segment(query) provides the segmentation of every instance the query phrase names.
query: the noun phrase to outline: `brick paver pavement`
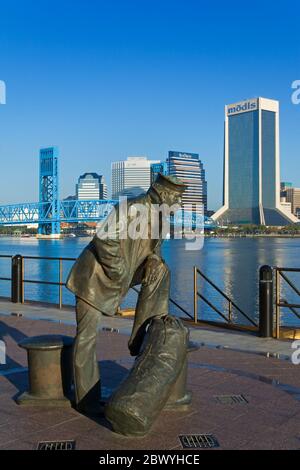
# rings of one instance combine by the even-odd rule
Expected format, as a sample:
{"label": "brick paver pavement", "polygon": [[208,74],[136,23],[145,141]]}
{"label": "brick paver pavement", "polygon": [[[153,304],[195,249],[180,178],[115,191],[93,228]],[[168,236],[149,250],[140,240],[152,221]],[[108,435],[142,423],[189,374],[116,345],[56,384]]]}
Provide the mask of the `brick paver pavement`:
{"label": "brick paver pavement", "polygon": [[[4,340],[7,348],[7,364],[0,366],[0,449],[35,449],[39,441],[58,440],[76,440],[76,449],[153,449],[182,449],[178,436],[182,434],[213,434],[219,443],[221,449],[300,449],[300,367],[286,360],[265,357],[261,355],[222,349],[203,347],[189,355],[188,389],[193,392],[193,401],[188,411],[174,412],[164,411],[156,422],[148,436],[136,439],[122,437],[112,432],[104,418],[92,419],[79,414],[72,408],[60,409],[20,406],[13,400],[28,387],[27,376],[27,360],[25,351],[17,346],[18,342],[25,337],[43,334],[64,334],[74,336],[75,326],[43,321],[0,315],[0,339]],[[100,331],[97,350],[100,363],[105,395],[109,393],[126,374],[133,361],[128,352],[127,346],[128,336],[122,334]],[[216,397],[223,395],[241,395],[247,400],[243,403],[229,404],[220,404]]]}

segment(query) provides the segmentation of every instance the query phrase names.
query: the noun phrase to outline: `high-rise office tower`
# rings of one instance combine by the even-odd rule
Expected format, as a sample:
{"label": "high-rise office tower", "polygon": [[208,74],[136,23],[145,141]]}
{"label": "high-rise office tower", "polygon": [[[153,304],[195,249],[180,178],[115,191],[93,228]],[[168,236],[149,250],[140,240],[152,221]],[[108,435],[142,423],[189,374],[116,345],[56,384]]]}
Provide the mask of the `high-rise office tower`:
{"label": "high-rise office tower", "polygon": [[112,198],[115,199],[122,196],[134,197],[147,191],[151,183],[151,164],[156,163],[160,163],[159,161],[149,160],[145,157],[128,157],[126,161],[113,162],[111,167],[112,171]]}
{"label": "high-rise office tower", "polygon": [[205,179],[205,172],[203,164],[199,158],[199,155],[195,153],[191,153],[174,151],[169,151],[167,160],[168,168],[168,174],[176,177],[180,179],[185,183],[187,187],[182,196],[182,202],[183,208],[187,208],[187,211],[193,205],[199,214],[206,215],[207,211],[207,183]]}
{"label": "high-rise office tower", "polygon": [[85,173],[79,177],[78,182],[76,186],[76,198],[79,200],[100,200],[98,199],[107,200],[107,186],[103,176],[96,173]]}
{"label": "high-rise office tower", "polygon": [[232,223],[239,224],[284,225],[298,221],[285,207],[280,204],[280,175],[279,152],[279,101],[262,98],[256,98],[225,106],[224,172],[223,206],[213,215],[213,219],[224,224]]}

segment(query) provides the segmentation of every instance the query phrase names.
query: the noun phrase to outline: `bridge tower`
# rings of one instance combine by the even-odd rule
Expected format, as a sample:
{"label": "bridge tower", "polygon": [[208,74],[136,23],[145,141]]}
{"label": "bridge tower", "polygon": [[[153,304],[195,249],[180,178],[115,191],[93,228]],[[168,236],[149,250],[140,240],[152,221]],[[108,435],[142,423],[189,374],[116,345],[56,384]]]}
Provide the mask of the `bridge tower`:
{"label": "bridge tower", "polygon": [[43,220],[39,225],[38,233],[42,237],[57,238],[60,234],[60,206],[59,197],[58,174],[59,152],[57,147],[41,148],[40,150],[39,161],[40,168],[39,175],[39,193],[40,211],[39,218]]}

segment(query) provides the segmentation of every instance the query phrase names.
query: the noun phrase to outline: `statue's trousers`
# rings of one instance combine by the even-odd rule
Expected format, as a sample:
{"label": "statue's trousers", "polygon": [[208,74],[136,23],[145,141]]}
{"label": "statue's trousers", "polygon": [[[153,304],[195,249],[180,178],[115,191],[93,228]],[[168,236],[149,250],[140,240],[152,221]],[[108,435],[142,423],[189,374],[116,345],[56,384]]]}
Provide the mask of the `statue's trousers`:
{"label": "statue's trousers", "polygon": [[[96,345],[97,329],[102,313],[77,296],[76,301],[77,332],[74,344],[73,357],[73,366],[76,404],[86,406],[93,405],[101,399],[100,376],[96,353]],[[168,314],[168,310],[170,279],[169,271],[165,263],[161,263],[157,269],[154,278],[148,283],[143,283],[145,264],[143,270],[138,270],[132,280],[131,286],[141,284],[137,305],[133,329],[129,344],[130,351],[132,355],[137,355],[139,351],[145,332],[146,327],[150,319],[155,316],[163,316]]]}

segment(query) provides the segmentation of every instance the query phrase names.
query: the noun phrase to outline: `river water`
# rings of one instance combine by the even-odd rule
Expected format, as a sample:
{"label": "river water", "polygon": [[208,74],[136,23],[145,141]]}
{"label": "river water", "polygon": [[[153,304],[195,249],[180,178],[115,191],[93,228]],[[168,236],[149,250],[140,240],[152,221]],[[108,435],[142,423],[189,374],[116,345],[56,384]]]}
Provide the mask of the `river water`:
{"label": "river water", "polygon": [[[269,238],[206,238],[202,249],[189,251],[184,240],[166,240],[162,247],[162,254],[171,269],[171,297],[186,309],[189,313],[193,315],[193,266],[196,265],[240,307],[250,317],[257,320],[258,310],[258,271],[260,266],[266,264],[273,266],[300,268],[300,238]],[[50,257],[77,257],[88,242],[89,238],[72,238],[48,241],[31,238],[22,238],[0,237],[0,255],[6,254],[11,255],[19,254],[31,256]],[[25,260],[25,279],[51,281],[57,281],[59,271],[58,262],[46,260]],[[54,286],[25,283],[25,299],[52,302],[58,302],[58,287]],[[227,302],[207,284],[198,279],[199,291],[223,312],[227,312]],[[215,320],[220,318],[212,309],[201,300],[198,300],[198,313],[200,318]],[[282,285],[282,297],[290,302],[299,303],[299,298],[291,291],[290,287]],[[10,277],[10,260],[0,258],[0,277]],[[300,325],[300,321],[294,315],[283,309],[282,314],[284,324]],[[10,296],[10,281],[0,281],[0,296]],[[63,287],[63,304],[74,304],[74,296]],[[136,300],[136,295],[132,290],[123,303],[124,307],[134,306]],[[63,262],[63,280],[65,280],[73,262]],[[288,275],[300,289],[300,274]],[[248,324],[235,309],[232,314],[238,322]],[[175,314],[180,313],[175,307],[171,307],[171,312]]]}

